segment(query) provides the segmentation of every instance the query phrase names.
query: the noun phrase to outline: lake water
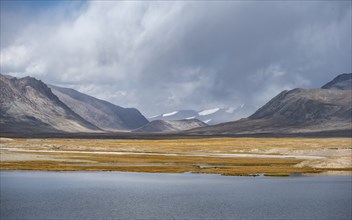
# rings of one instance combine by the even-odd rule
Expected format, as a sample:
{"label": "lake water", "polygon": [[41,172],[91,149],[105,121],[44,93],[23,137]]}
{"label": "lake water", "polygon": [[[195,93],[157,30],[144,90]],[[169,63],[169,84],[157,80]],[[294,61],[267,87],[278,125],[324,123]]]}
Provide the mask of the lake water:
{"label": "lake water", "polygon": [[351,219],[352,184],[351,176],[304,176],[280,178],[266,177],[232,177],[216,175],[182,174],[158,174],[111,172],[49,172],[17,171],[1,171],[0,175],[1,191],[0,219],[330,219]]}

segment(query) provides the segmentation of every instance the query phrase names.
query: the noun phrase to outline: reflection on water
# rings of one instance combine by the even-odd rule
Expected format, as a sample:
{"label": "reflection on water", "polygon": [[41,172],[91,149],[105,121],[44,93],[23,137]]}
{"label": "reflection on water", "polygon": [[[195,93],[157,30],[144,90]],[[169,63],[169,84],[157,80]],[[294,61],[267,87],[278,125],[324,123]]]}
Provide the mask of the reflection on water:
{"label": "reflection on water", "polygon": [[310,176],[281,178],[263,177],[227,177],[216,175],[127,173],[115,172],[56,172],[4,171],[0,173],[1,181],[1,200],[0,219],[134,219],[188,219],[192,218],[203,219],[300,219],[351,219],[352,181],[350,176]]}

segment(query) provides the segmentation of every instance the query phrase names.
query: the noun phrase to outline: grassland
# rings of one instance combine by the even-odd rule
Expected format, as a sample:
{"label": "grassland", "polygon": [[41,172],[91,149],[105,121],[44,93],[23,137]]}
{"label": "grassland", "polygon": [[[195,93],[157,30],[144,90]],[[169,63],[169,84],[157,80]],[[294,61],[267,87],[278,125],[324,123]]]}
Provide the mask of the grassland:
{"label": "grassland", "polygon": [[305,138],[214,138],[192,139],[156,140],[118,140],[74,139],[12,139],[0,138],[0,170],[44,170],[65,171],[86,170],[144,172],[169,172],[178,173],[183,172],[206,173],[213,173],[227,175],[257,175],[264,172],[269,176],[286,176],[292,173],[318,173],[326,171],[352,171],[351,159],[352,153],[352,143],[350,138],[309,139]]}

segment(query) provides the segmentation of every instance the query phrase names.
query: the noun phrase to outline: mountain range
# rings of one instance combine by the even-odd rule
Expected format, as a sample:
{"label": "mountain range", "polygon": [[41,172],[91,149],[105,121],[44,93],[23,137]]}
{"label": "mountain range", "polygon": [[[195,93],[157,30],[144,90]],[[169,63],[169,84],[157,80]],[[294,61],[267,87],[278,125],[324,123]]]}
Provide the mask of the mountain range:
{"label": "mountain range", "polygon": [[[182,110],[161,114],[150,118],[150,123],[136,108],[124,108],[79,92],[75,90],[46,84],[32,77],[17,78],[0,74],[0,133],[48,133],[66,132],[101,133],[121,131],[144,132],[162,132],[167,131],[187,135],[236,135],[259,134],[284,134],[319,132],[344,132],[350,136],[352,129],[352,73],[342,74],[318,89],[295,89],[287,91],[283,91],[255,112],[254,107],[243,105],[235,107],[206,109],[201,111],[187,110]],[[255,113],[246,118],[250,112]]]}
{"label": "mountain range", "polygon": [[284,91],[280,93],[253,114],[247,118],[236,121],[191,130],[189,133],[194,134],[210,135],[215,134],[241,134],[270,133],[274,134],[293,133],[326,132],[332,131],[337,132],[346,132],[350,137],[352,130],[352,73],[340,75],[319,89],[295,89],[288,91]]}
{"label": "mountain range", "polygon": [[223,108],[218,107],[209,109],[204,109],[200,111],[190,110],[177,110],[170,112],[160,114],[148,118],[149,121],[158,120],[178,120],[193,119],[197,119],[211,125],[232,121],[247,117],[251,114],[255,112],[256,108],[253,106],[242,104],[235,107],[231,107]]}
{"label": "mountain range", "polygon": [[17,78],[0,74],[0,132],[101,132],[104,130],[131,130],[147,124],[148,120],[136,109],[132,108],[123,108],[102,100],[97,99],[74,90],[46,84],[32,77]]}

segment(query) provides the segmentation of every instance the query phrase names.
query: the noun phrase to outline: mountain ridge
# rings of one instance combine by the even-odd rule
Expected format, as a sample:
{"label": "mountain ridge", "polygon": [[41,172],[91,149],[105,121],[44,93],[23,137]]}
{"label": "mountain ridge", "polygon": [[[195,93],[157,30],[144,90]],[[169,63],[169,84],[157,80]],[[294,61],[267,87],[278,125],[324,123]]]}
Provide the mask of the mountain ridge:
{"label": "mountain ridge", "polygon": [[[205,117],[226,114],[235,112],[236,108],[219,108],[207,109],[197,112],[192,110],[171,112],[158,115],[165,119],[176,117],[188,117],[187,121],[177,122],[170,120],[158,120],[150,122],[135,108],[124,108],[79,92],[73,89],[63,88],[51,85],[47,85],[40,80],[30,77],[17,78],[0,74],[0,132],[102,132],[101,127],[107,132],[111,131],[128,130],[135,132],[151,132],[173,131],[188,135],[233,135],[264,134],[292,134],[296,133],[348,131],[352,133],[352,73],[339,75],[318,89],[304,89],[298,88],[281,92],[247,118],[215,125],[206,126],[194,116],[190,116],[196,113],[200,116]],[[190,126],[192,120],[197,120],[195,127]]]}
{"label": "mountain ridge", "polygon": [[344,73],[339,75],[332,80],[321,87],[323,89],[330,89],[347,90],[352,90],[352,73]]}
{"label": "mountain ridge", "polygon": [[217,134],[243,134],[266,133],[289,133],[312,132],[316,132],[340,130],[348,130],[352,131],[352,91],[343,86],[342,88],[334,87],[337,83],[344,85],[350,79],[337,76],[337,81],[332,80],[329,85],[332,85],[331,89],[326,88],[316,89],[304,89],[298,88],[288,91],[286,90],[281,92],[260,108],[253,114],[247,118],[232,122],[224,123],[203,128],[190,129],[189,134],[202,134],[206,135]]}
{"label": "mountain ridge", "polygon": [[71,132],[85,132],[100,131],[100,129],[82,118],[59,100],[59,98],[52,93],[50,88],[46,86],[46,84],[41,81],[29,76],[21,78],[12,77],[12,78],[0,74],[0,125],[0,131],[14,131],[29,132],[31,128],[42,132],[45,131],[59,131],[61,130]]}
{"label": "mountain ridge", "polygon": [[108,131],[121,130],[130,130],[135,129],[144,125],[149,122],[137,109],[133,108],[124,108],[113,104],[104,100],[98,99],[94,97],[82,93],[70,88],[65,88],[52,85],[49,85],[55,95],[75,112],[88,121],[96,126]]}

